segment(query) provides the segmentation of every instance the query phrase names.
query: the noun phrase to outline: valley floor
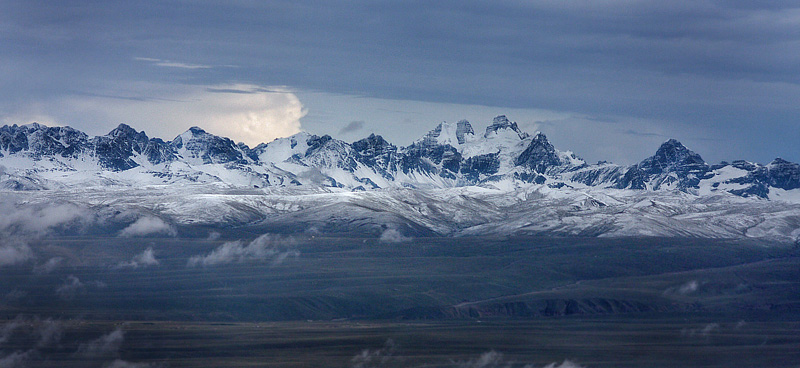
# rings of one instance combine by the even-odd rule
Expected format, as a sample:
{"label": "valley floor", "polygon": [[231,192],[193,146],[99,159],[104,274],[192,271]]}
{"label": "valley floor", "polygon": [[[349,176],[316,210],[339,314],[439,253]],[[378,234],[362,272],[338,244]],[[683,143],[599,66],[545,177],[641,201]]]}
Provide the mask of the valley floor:
{"label": "valley floor", "polygon": [[554,362],[556,367],[797,367],[800,362],[800,251],[791,245],[753,241],[664,238],[545,238],[541,237],[389,238],[261,235],[261,229],[193,229],[180,229],[185,236],[156,238],[62,236],[16,239],[6,249],[26,254],[16,263],[3,265],[0,283],[0,366],[5,367],[235,367],[508,367],[542,367]]}

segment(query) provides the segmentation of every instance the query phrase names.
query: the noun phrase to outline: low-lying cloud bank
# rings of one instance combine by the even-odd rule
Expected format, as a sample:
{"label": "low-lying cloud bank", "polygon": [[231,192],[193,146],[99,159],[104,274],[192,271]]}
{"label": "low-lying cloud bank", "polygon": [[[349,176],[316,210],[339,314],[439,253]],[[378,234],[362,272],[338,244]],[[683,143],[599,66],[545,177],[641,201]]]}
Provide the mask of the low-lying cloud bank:
{"label": "low-lying cloud bank", "polygon": [[273,265],[277,265],[283,263],[287,258],[299,256],[300,252],[294,249],[295,241],[290,238],[283,238],[269,234],[265,234],[255,239],[246,245],[241,241],[227,242],[215,249],[207,255],[191,257],[188,262],[188,266],[192,267],[197,266],[210,266],[234,263],[257,262],[269,262]]}
{"label": "low-lying cloud bank", "polygon": [[95,216],[87,209],[70,203],[52,204],[18,205],[13,198],[7,198],[0,202],[0,214],[0,232],[9,235],[32,236],[43,236],[57,229],[79,228],[95,221]]}

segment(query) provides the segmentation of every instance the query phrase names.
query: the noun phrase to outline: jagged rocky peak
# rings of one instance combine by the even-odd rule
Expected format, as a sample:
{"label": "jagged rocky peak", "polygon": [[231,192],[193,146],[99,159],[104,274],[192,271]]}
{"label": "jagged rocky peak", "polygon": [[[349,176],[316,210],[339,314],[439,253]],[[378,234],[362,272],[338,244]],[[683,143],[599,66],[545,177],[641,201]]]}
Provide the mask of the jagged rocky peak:
{"label": "jagged rocky peak", "polygon": [[390,172],[396,170],[397,147],[387,141],[380,135],[371,134],[370,136],[355,142],[352,145],[357,160],[370,167],[377,169],[384,177],[391,178]]}
{"label": "jagged rocky peak", "polygon": [[504,115],[499,115],[493,119],[492,124],[487,127],[483,138],[488,138],[493,136],[498,135],[502,132],[508,130],[512,131],[517,134],[520,139],[524,139],[530,136],[529,134],[520,130],[516,122],[512,122]]}
{"label": "jagged rocky peak", "polygon": [[654,156],[646,159],[640,163],[639,168],[648,173],[654,174],[671,171],[708,171],[708,166],[700,155],[690,150],[678,141],[674,139],[670,139],[659,147]]}
{"label": "jagged rocky peak", "polygon": [[76,157],[88,147],[88,136],[84,133],[68,126],[58,127],[47,127],[36,123],[26,125],[27,129],[27,148],[35,156],[59,155],[63,157]]}
{"label": "jagged rocky peak", "polygon": [[[15,124],[11,126],[6,125],[0,128],[0,151],[1,151],[7,154],[11,154],[28,149],[27,128],[26,126],[19,126]],[[3,157],[3,153],[0,153],[0,157]]]}
{"label": "jagged rocky peak", "polygon": [[108,133],[107,136],[114,137],[131,137],[142,136],[147,137],[144,131],[138,133],[135,129],[124,123],[120,123],[119,125]]}
{"label": "jagged rocky peak", "polygon": [[787,190],[800,188],[800,164],[790,162],[780,158],[777,158],[766,166],[768,170],[769,180],[768,184],[771,186]]}
{"label": "jagged rocky peak", "polygon": [[458,146],[464,144],[469,141],[474,137],[474,131],[470,123],[464,119],[454,124],[446,121],[441,123],[434,129],[427,133],[421,140],[424,145],[445,145]]}
{"label": "jagged rocky peak", "polygon": [[136,154],[142,154],[146,150],[149,140],[144,132],[138,132],[131,127],[125,124],[120,124],[118,127],[110,131],[107,135],[94,137],[91,141],[94,143],[94,153],[98,160],[101,166],[110,170],[119,171],[127,170],[140,165],[132,158]]}
{"label": "jagged rocky peak", "polygon": [[358,155],[374,157],[388,153],[397,151],[397,147],[387,141],[382,136],[373,134],[369,136],[353,143],[352,146],[355,151]]}
{"label": "jagged rocky peak", "polygon": [[203,164],[237,162],[245,162],[245,156],[236,144],[229,138],[221,137],[209,133],[198,127],[194,126],[175,138],[170,144],[186,159],[201,159]]}
{"label": "jagged rocky peak", "polygon": [[707,177],[711,168],[705,162],[700,155],[690,150],[678,141],[674,139],[670,139],[659,147],[655,154],[629,169],[616,185],[618,188],[639,189],[649,189],[657,190],[663,188],[672,188],[682,190],[690,188],[696,188],[700,181]]}
{"label": "jagged rocky peak", "polygon": [[562,161],[554,147],[548,140],[544,134],[537,132],[526,149],[516,158],[515,165],[524,167],[539,173],[545,173],[548,168],[561,165]]}
{"label": "jagged rocky peak", "polygon": [[456,134],[459,144],[463,144],[466,143],[467,139],[474,137],[474,132],[473,128],[470,123],[466,120],[462,119],[462,120],[458,121],[456,129]]}
{"label": "jagged rocky peak", "polygon": [[324,146],[329,142],[333,140],[331,136],[326,134],[327,135],[319,136],[314,135],[307,139],[308,149],[305,155],[309,155],[314,152],[318,150]]}

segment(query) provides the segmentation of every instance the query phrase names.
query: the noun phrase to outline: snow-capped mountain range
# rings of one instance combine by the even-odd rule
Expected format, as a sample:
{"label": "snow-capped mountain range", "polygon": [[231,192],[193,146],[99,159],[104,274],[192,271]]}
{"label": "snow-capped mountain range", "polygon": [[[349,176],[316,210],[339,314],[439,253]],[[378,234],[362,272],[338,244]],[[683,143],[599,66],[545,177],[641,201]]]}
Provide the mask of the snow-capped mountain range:
{"label": "snow-capped mountain range", "polygon": [[571,152],[556,150],[542,133],[529,135],[504,116],[497,116],[482,134],[476,134],[470,122],[442,123],[408,147],[398,147],[373,134],[351,144],[331,137],[300,133],[252,148],[194,127],[167,142],[122,124],[104,136],[91,137],[70,127],[48,127],[37,124],[0,127],[0,164],[5,167],[1,181],[3,187],[14,189],[54,189],[75,186],[117,185],[130,186],[183,183],[218,183],[234,187],[313,186],[363,190],[397,187],[414,188],[445,188],[472,186],[501,189],[528,183],[545,184],[551,187],[581,188],[586,187],[643,190],[676,190],[700,195],[723,191],[740,196],[778,199],[787,191],[800,188],[800,165],[778,159],[766,165],[742,161],[709,165],[697,154],[673,139],[661,145],[653,156],[631,167],[607,163],[589,164]]}
{"label": "snow-capped mountain range", "polygon": [[395,228],[411,233],[450,235],[524,232],[598,236],[631,235],[724,237],[771,237],[792,241],[800,237],[800,165],[779,159],[765,165],[741,160],[710,165],[675,139],[666,141],[651,156],[634,165],[626,166],[603,162],[591,165],[571,152],[557,150],[542,133],[528,134],[504,116],[497,116],[483,132],[477,132],[468,121],[444,122],[407,147],[397,147],[376,134],[349,144],[331,137],[300,133],[251,148],[194,126],[170,141],[150,137],[123,123],[104,136],[91,137],[70,127],[47,127],[39,124],[0,126],[0,188],[26,203],[44,203],[56,193],[61,200],[84,204],[115,203],[127,208],[137,208],[175,223],[242,223],[265,222],[298,230],[353,231]]}

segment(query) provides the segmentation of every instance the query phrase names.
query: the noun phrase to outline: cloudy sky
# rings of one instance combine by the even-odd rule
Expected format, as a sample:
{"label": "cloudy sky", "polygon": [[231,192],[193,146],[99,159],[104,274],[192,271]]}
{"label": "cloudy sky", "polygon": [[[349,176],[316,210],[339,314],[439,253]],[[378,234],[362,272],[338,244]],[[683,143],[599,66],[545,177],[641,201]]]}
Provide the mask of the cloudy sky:
{"label": "cloudy sky", "polygon": [[529,131],[542,130],[558,148],[572,150],[590,161],[603,160],[628,163],[647,157],[667,138],[677,138],[712,162],[742,158],[765,163],[778,156],[800,162],[800,5],[795,1],[713,1],[557,0],[503,1],[232,1],[0,0],[0,124],[39,122],[77,127],[91,135],[104,134],[123,121],[154,136],[170,139],[194,124],[252,145],[303,130],[353,141],[374,132],[405,146],[443,120],[469,119],[478,130],[484,129],[494,115],[505,114]]}

